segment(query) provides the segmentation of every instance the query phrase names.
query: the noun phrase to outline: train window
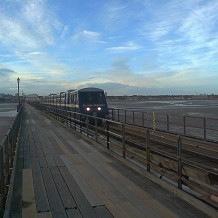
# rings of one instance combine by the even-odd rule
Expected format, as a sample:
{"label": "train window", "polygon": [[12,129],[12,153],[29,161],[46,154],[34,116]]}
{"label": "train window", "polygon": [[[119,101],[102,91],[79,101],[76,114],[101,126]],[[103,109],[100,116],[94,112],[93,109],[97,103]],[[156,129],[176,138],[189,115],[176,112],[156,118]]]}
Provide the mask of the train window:
{"label": "train window", "polygon": [[105,103],[104,94],[98,92],[94,92],[92,93],[81,93],[80,96],[80,101],[87,104],[101,104]]}

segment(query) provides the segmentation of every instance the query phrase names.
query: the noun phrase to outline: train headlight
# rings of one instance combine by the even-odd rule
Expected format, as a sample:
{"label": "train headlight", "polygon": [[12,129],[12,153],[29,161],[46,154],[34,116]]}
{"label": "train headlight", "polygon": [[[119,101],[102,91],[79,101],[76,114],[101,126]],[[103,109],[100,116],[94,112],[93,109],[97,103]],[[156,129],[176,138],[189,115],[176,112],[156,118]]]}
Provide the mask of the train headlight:
{"label": "train headlight", "polygon": [[86,110],[89,111],[90,111],[90,107],[87,107]]}
{"label": "train headlight", "polygon": [[96,108],[98,109],[99,112],[101,109],[101,107]]}

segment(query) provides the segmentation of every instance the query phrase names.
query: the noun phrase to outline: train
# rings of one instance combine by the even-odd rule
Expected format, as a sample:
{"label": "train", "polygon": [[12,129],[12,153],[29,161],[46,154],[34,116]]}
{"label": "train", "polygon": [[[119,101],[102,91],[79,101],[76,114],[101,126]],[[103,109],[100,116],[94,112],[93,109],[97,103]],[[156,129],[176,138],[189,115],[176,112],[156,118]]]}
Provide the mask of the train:
{"label": "train", "polygon": [[109,112],[105,94],[103,89],[96,88],[91,87],[87,88],[84,88],[76,90],[68,90],[65,99],[67,107],[71,110],[80,113],[85,114],[102,118],[108,118],[109,114]]}

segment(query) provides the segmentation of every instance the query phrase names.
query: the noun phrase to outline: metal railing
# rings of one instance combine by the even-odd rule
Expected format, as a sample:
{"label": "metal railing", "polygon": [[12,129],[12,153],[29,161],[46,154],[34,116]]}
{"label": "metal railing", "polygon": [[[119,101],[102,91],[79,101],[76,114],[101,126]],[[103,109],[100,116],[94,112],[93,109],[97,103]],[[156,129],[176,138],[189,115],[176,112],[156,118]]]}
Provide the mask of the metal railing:
{"label": "metal railing", "polygon": [[19,130],[20,128],[22,116],[22,108],[20,108],[14,121],[4,137],[0,145],[0,217],[4,216],[3,215],[9,187],[12,170],[14,162],[16,145],[17,143]]}
{"label": "metal railing", "polygon": [[[213,185],[213,181],[207,182],[213,177],[218,179],[218,172],[205,166],[200,165],[193,160],[187,159],[183,148],[187,146],[187,137],[183,136],[180,134],[175,134],[165,133],[165,139],[167,142],[175,147],[174,152],[162,151],[165,149],[159,149],[157,145],[163,143],[163,132],[153,128],[145,128],[143,144],[137,144],[138,142],[132,140],[127,129],[127,125],[122,122],[111,120],[104,119],[70,111],[67,111],[57,107],[40,104],[34,104],[33,106],[43,111],[73,129],[91,138],[106,148],[114,152],[124,158],[135,163],[149,172],[158,173],[160,177],[164,176],[176,183],[179,189],[184,190],[188,187],[199,193],[198,197],[206,202],[212,195],[216,196],[218,193],[218,189]],[[201,141],[190,137],[188,142],[192,141],[197,144]],[[218,205],[212,201],[208,201],[213,207],[218,208]],[[195,175],[205,176],[205,180],[199,180]],[[218,143],[214,143],[216,147]],[[218,158],[214,161],[218,162]],[[168,123],[169,125],[173,123]]]}
{"label": "metal railing", "polygon": [[126,124],[129,124],[147,128],[152,128],[153,130],[157,130],[169,132],[178,134],[191,137],[198,138],[205,140],[218,142],[218,118],[213,118],[201,116],[180,115],[178,114],[170,114],[155,112],[151,112],[139,111],[129,110],[118,108],[110,108],[109,110],[111,115],[111,119],[115,121],[122,122]]}

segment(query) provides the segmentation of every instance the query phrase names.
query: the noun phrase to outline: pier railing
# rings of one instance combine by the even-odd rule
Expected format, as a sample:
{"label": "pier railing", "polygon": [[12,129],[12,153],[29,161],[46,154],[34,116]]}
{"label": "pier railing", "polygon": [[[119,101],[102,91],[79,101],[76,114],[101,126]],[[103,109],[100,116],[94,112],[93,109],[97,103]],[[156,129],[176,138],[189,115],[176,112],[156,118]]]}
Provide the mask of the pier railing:
{"label": "pier railing", "polygon": [[[43,111],[52,117],[73,129],[94,140],[109,150],[123,158],[139,166],[146,171],[164,178],[171,181],[171,183],[177,184],[177,187],[194,195],[218,209],[217,202],[212,200],[218,195],[218,189],[214,185],[218,176],[218,172],[215,168],[202,165],[197,162],[192,156],[198,157],[198,146],[201,145],[199,149],[207,151],[207,144],[203,145],[201,139],[190,138],[180,134],[171,134],[167,132],[163,132],[153,128],[145,128],[141,135],[143,138],[142,142],[138,141],[131,137],[132,133],[129,125],[119,121],[104,119],[62,109],[63,108],[52,105],[38,104],[34,103],[33,106]],[[211,156],[204,155],[209,160],[218,161],[217,149],[218,145],[217,143],[211,143],[214,147],[214,152],[211,152]],[[187,151],[191,153],[187,156]],[[170,147],[174,149],[169,149]]]}
{"label": "pier railing", "polygon": [[201,116],[195,116],[176,114],[170,114],[158,112],[149,112],[138,110],[128,110],[120,108],[111,108],[109,109],[111,116],[112,120],[124,123],[152,129],[174,133],[182,135],[201,139],[205,140],[218,142],[218,118],[214,118]]}
{"label": "pier railing", "polygon": [[4,210],[7,196],[10,182],[10,178],[11,178],[15,155],[15,151],[18,138],[18,135],[20,127],[22,115],[22,108],[20,108],[14,121],[8,130],[2,141],[0,145],[0,217],[3,217]]}

